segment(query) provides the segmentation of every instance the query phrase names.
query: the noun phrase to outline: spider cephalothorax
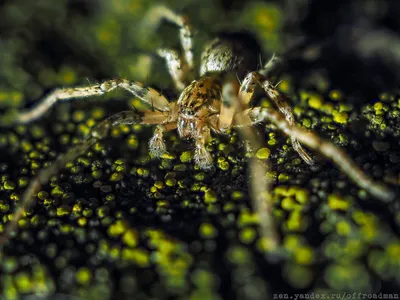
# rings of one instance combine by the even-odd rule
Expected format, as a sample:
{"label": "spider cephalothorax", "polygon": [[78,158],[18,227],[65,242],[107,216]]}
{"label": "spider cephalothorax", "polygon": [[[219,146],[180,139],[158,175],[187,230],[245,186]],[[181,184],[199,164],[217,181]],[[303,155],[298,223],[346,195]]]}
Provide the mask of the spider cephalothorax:
{"label": "spider cephalothorax", "polygon": [[193,81],[192,83],[183,90],[177,102],[178,110],[178,132],[182,138],[196,138],[196,129],[200,127],[204,126],[208,123],[210,118],[219,114],[219,109],[217,105],[220,97],[221,89],[221,85],[218,79],[212,77],[204,76],[198,80]]}
{"label": "spider cephalothorax", "polygon": [[[114,79],[90,86],[55,90],[38,103],[34,108],[19,114],[15,117],[14,123],[29,123],[42,116],[58,101],[101,95],[117,88],[125,89],[153,107],[141,113],[134,111],[124,111],[111,116],[95,126],[87,137],[58,158],[51,166],[40,171],[38,175],[30,184],[22,197],[22,204],[14,215],[3,235],[5,241],[11,232],[15,230],[19,220],[26,208],[32,201],[34,195],[45,182],[68,162],[80,155],[100,139],[105,138],[114,126],[133,123],[157,125],[153,136],[149,142],[149,150],[157,158],[167,151],[163,138],[164,132],[176,129],[182,138],[192,140],[195,145],[195,162],[201,169],[209,169],[213,162],[212,157],[206,147],[212,132],[219,134],[224,133],[233,127],[238,127],[241,135],[249,141],[252,148],[258,149],[263,144],[250,125],[262,122],[269,121],[290,137],[293,147],[307,164],[313,164],[313,160],[301,146],[300,142],[330,159],[358,185],[379,199],[387,201],[394,197],[393,193],[384,186],[375,182],[362,171],[348,156],[344,151],[314,134],[296,126],[291,108],[270,80],[269,74],[274,70],[277,60],[274,56],[262,69],[257,69],[259,48],[255,41],[243,34],[222,34],[208,44],[202,54],[199,78],[195,79],[195,71],[193,57],[191,27],[187,19],[162,6],[157,6],[149,14],[150,18],[147,22],[158,23],[164,18],[180,27],[180,37],[183,53],[170,49],[161,49],[157,51],[158,55],[165,59],[169,72],[180,95],[177,101],[169,101],[159,92],[140,83],[122,79]],[[256,160],[250,159],[250,170],[253,180],[249,183],[254,209],[259,213],[262,232],[272,249],[276,249],[279,240],[271,216],[272,202],[269,198],[270,184],[266,178],[267,167]],[[274,102],[278,109],[250,107],[250,102],[257,87],[263,89],[266,95]]]}

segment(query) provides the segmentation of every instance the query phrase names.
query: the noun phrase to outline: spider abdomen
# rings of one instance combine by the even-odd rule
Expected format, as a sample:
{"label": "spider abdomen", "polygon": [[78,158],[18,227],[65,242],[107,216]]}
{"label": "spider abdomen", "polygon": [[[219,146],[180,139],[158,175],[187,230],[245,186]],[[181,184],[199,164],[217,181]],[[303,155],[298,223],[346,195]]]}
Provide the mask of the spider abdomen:
{"label": "spider abdomen", "polygon": [[261,52],[261,48],[255,39],[249,33],[223,33],[207,44],[201,56],[201,60],[200,75],[202,76],[208,73],[212,73],[217,72],[221,73],[231,72],[236,73],[239,78],[244,77],[249,72],[257,69],[258,62],[258,58]]}

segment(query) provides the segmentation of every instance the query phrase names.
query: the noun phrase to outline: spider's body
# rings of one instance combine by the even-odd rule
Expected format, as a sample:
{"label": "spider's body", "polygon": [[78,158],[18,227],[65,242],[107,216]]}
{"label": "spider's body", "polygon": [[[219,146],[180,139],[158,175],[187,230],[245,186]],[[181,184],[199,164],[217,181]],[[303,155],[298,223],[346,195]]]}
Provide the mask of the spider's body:
{"label": "spider's body", "polygon": [[181,137],[187,139],[194,139],[197,135],[196,130],[199,129],[206,124],[206,120],[210,121],[218,117],[219,113],[219,109],[218,104],[221,93],[221,87],[220,80],[216,77],[203,76],[198,80],[193,81],[192,83],[183,90],[177,102],[178,110],[178,118],[177,125],[178,131]]}
{"label": "spider's body", "polygon": [[[248,72],[255,69],[257,65],[256,59],[259,48],[258,44],[247,35],[240,33],[235,33],[231,34],[222,34],[208,43],[205,48],[201,56],[201,64],[199,70],[200,78],[191,82],[182,92],[177,102],[178,108],[178,132],[182,138],[195,138],[196,134],[196,128],[200,128],[205,125],[210,127],[215,133],[223,133],[223,128],[219,128],[218,123],[222,98],[222,89],[224,80],[229,77],[234,78],[238,78],[242,77]],[[236,85],[240,85],[239,81],[237,81]]]}
{"label": "spider's body", "polygon": [[[185,139],[195,139],[201,132],[203,127],[207,126],[216,133],[224,133],[224,128],[218,127],[219,123],[223,82],[227,77],[238,78],[245,75],[250,70],[254,70],[257,64],[256,59],[259,48],[258,44],[247,35],[240,33],[234,33],[232,34],[221,34],[207,44],[201,56],[201,64],[199,70],[200,78],[193,81],[183,89],[177,102],[178,109],[177,113],[178,115],[177,128],[181,137]],[[240,85],[239,81],[237,81],[236,85]]]}
{"label": "spider's body", "polygon": [[[30,184],[22,197],[22,204],[15,213],[3,235],[6,240],[16,228],[18,221],[40,187],[70,161],[82,154],[100,139],[105,138],[113,126],[136,123],[157,125],[153,136],[149,142],[149,151],[158,158],[167,150],[162,136],[166,131],[177,129],[181,138],[193,140],[195,147],[194,162],[201,168],[207,170],[213,165],[212,157],[206,147],[212,131],[216,133],[223,133],[235,126],[239,127],[241,135],[248,139],[252,147],[256,149],[262,146],[262,141],[252,130],[251,125],[260,122],[269,121],[290,137],[294,149],[306,163],[313,165],[313,161],[301,146],[300,142],[319,152],[337,164],[354,182],[377,198],[387,201],[393,199],[393,193],[384,186],[375,182],[362,171],[348,156],[345,152],[331,143],[295,125],[293,113],[284,96],[279,93],[267,75],[276,67],[276,60],[274,56],[261,70],[257,70],[259,47],[251,38],[242,34],[224,34],[213,40],[206,46],[201,58],[201,65],[199,69],[199,78],[194,80],[195,69],[193,60],[191,27],[187,19],[162,6],[150,10],[148,21],[157,23],[164,18],[180,27],[180,37],[183,53],[170,49],[158,49],[157,54],[165,59],[168,70],[180,95],[177,101],[169,101],[159,92],[140,83],[122,79],[115,79],[91,86],[62,89],[55,90],[47,96],[33,109],[18,114],[14,119],[14,123],[28,123],[44,115],[57,101],[101,95],[117,88],[123,88],[153,107],[143,112],[128,111],[114,114],[94,127],[86,139],[74,146],[61,156],[49,167],[40,171],[38,175]],[[270,184],[266,179],[266,165],[254,159],[250,159],[250,169],[253,179],[250,186],[250,190],[254,208],[259,214],[263,236],[268,239],[272,248],[276,248],[279,242],[271,215],[272,201],[266,201],[270,191]],[[249,104],[257,86],[263,89],[268,97],[274,102],[279,111],[270,108],[250,107]]]}

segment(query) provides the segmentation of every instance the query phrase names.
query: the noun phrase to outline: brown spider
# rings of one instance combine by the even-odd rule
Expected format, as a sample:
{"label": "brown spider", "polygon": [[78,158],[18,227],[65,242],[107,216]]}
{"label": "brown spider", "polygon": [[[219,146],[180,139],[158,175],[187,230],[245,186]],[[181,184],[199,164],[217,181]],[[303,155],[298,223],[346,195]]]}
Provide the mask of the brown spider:
{"label": "brown spider", "polygon": [[[206,147],[212,131],[218,134],[223,134],[233,127],[238,127],[242,136],[249,141],[251,146],[256,149],[261,147],[261,142],[250,126],[260,122],[269,121],[290,137],[293,147],[307,164],[312,165],[313,161],[300,144],[301,143],[329,158],[360,187],[381,200],[388,201],[393,199],[394,194],[384,186],[375,182],[360,169],[342,149],[312,133],[296,126],[291,108],[269,79],[268,75],[275,68],[277,60],[274,56],[261,70],[245,73],[257,67],[257,58],[246,44],[240,39],[240,35],[225,34],[211,41],[206,47],[201,57],[200,78],[194,81],[194,62],[192,48],[192,29],[187,18],[178,15],[166,7],[159,6],[152,9],[147,20],[154,26],[164,19],[177,25],[180,29],[180,38],[183,54],[171,49],[161,49],[157,51],[158,55],[165,59],[169,72],[180,95],[178,101],[170,102],[159,92],[154,89],[145,87],[140,83],[122,79],[115,79],[84,87],[58,89],[50,93],[32,109],[19,113],[15,118],[14,123],[23,124],[31,122],[41,117],[58,101],[102,95],[117,88],[123,88],[153,107],[143,112],[127,111],[121,112],[107,118],[92,129],[91,133],[85,139],[61,156],[49,167],[40,171],[36,178],[32,180],[22,197],[22,202],[3,233],[3,238],[0,244],[7,240],[12,232],[16,230],[18,221],[32,201],[40,186],[48,181],[50,177],[64,167],[66,162],[75,159],[95,143],[108,135],[112,127],[122,124],[144,124],[157,125],[153,136],[149,142],[149,151],[158,158],[166,151],[163,134],[176,128],[181,138],[194,140],[195,146],[195,163],[201,168],[207,170],[212,166],[213,160]],[[269,249],[275,249],[280,242],[271,217],[272,202],[270,198],[270,184],[266,178],[267,166],[254,159],[250,159],[250,172],[253,177],[250,188],[254,208],[259,215],[263,237],[268,241]],[[248,106],[257,86],[260,86],[275,104],[279,110]],[[236,77],[244,77],[241,84]]]}

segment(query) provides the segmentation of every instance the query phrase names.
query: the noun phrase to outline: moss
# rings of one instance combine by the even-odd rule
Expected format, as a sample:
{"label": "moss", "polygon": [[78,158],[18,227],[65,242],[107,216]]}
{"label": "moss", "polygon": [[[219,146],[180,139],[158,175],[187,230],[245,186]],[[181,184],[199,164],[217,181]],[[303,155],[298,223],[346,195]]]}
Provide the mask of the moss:
{"label": "moss", "polygon": [[183,152],[180,156],[180,161],[183,163],[189,162],[193,159],[194,155],[195,154],[191,151],[185,151],[187,152]]}
{"label": "moss", "polygon": [[335,101],[339,101],[343,99],[343,95],[341,91],[339,90],[331,90],[329,93],[329,97],[333,100]]}
{"label": "moss", "polygon": [[[270,160],[271,168],[266,175],[271,182],[274,204],[272,214],[282,242],[275,257],[270,257],[271,241],[260,236],[259,217],[249,195],[248,157],[240,137],[234,130],[225,136],[214,135],[208,147],[216,164],[212,171],[203,172],[193,162],[193,144],[182,141],[174,130],[164,135],[169,152],[160,159],[148,155],[148,142],[152,129],[140,124],[124,125],[113,128],[107,138],[96,143],[74,161],[68,162],[47,182],[42,184],[33,205],[18,222],[19,230],[1,249],[1,292],[9,299],[17,299],[20,293],[36,294],[69,293],[82,298],[95,299],[132,298],[223,299],[233,296],[245,299],[261,299],[283,286],[297,292],[327,290],[331,292],[369,289],[380,281],[398,280],[398,233],[392,231],[400,219],[395,205],[384,206],[347,180],[342,172],[315,153],[316,165],[310,169],[293,149],[289,138],[268,124],[256,128],[263,143],[254,156],[261,160]],[[34,16],[41,16],[40,22],[23,24],[33,41],[41,41],[39,33],[51,30],[55,36],[68,36],[68,45],[80,44],[76,54],[87,52],[94,63],[67,54],[68,60],[48,62],[44,53],[22,36],[11,43],[29,51],[3,52],[8,57],[17,59],[12,67],[3,64],[0,72],[13,74],[12,89],[0,88],[0,106],[9,115],[0,117],[2,124],[18,109],[32,105],[50,89],[60,86],[87,85],[85,78],[105,78],[116,74],[164,89],[171,87],[167,72],[159,72],[159,65],[148,54],[138,54],[129,45],[152,50],[158,45],[172,46],[178,39],[175,26],[158,26],[157,33],[138,34],[138,21],[154,2],[150,1],[116,1],[106,7],[102,2],[95,12],[89,10],[84,19],[73,14],[76,8],[62,0],[37,6],[27,1],[16,1],[14,5]],[[323,78],[304,78],[316,84],[309,91],[287,73],[277,88],[286,92],[298,123],[340,146],[369,174],[395,185],[398,163],[397,152],[399,98],[386,92],[374,100],[350,98]],[[129,106],[141,112],[152,107],[126,92],[117,90],[101,97],[56,104],[44,117],[28,125],[15,126],[0,133],[0,195],[0,231],[4,231],[30,180],[70,147],[89,134],[90,130],[106,117]],[[279,34],[283,12],[273,4],[240,2],[238,10],[226,11],[206,0],[199,5],[192,3],[184,9],[196,27],[212,19],[213,32],[228,27],[234,31],[241,26],[249,29],[272,53],[281,47]],[[195,51],[199,53],[204,37],[200,34],[195,36]],[[273,101],[263,98],[259,105],[275,108]],[[38,72],[24,72],[27,60]],[[300,99],[295,98],[293,82],[300,91]],[[56,25],[47,23],[53,14],[58,20]],[[168,90],[168,99],[173,102],[178,97]],[[175,10],[183,5],[178,1],[170,1]],[[21,31],[9,21],[3,20],[16,32]],[[8,45],[11,36],[4,39],[2,45]]]}
{"label": "moss", "polygon": [[281,203],[281,207],[285,210],[290,210],[295,208],[296,204],[293,198],[291,197],[287,197],[283,199],[282,199]]}
{"label": "moss", "polygon": [[213,190],[209,189],[208,189],[205,191],[204,198],[205,203],[210,204],[217,202],[218,199],[216,194]]}
{"label": "moss", "polygon": [[240,227],[244,227],[248,225],[257,224],[258,222],[258,217],[257,215],[245,210],[242,210],[238,218],[238,226]]}
{"label": "moss", "polygon": [[331,209],[336,210],[346,210],[349,208],[350,204],[349,202],[337,195],[329,195],[328,198],[328,204]]}
{"label": "moss", "polygon": [[358,263],[352,263],[354,264],[347,265],[333,264],[328,267],[325,271],[324,277],[329,286],[337,290],[345,290],[349,292],[356,292],[360,290],[367,292],[371,292],[372,288],[370,284],[370,276],[363,266]]}
{"label": "moss", "polygon": [[88,285],[90,280],[91,280],[92,276],[91,271],[87,268],[83,267],[79,269],[78,269],[76,273],[76,280],[79,284],[84,285]]}
{"label": "moss", "polygon": [[136,231],[137,230],[131,229],[127,231],[126,231],[122,239],[125,244],[130,247],[136,247],[138,244],[138,235]]}
{"label": "moss", "polygon": [[51,192],[51,195],[55,197],[59,197],[63,196],[65,192],[60,186],[57,186],[53,188]]}
{"label": "moss", "polygon": [[57,216],[61,217],[69,215],[71,210],[70,207],[65,206],[63,207],[58,207],[57,210]]}
{"label": "moss", "polygon": [[128,224],[124,221],[120,220],[117,220],[116,222],[109,226],[108,230],[108,234],[113,237],[119,236],[123,234],[127,229],[128,228]]}
{"label": "moss", "polygon": [[216,237],[218,232],[217,231],[215,227],[212,224],[208,223],[204,223],[202,224],[201,225],[199,229],[200,233],[200,234],[202,237],[207,239]]}
{"label": "moss", "polygon": [[303,93],[301,96],[303,97],[301,98],[308,98],[308,103],[310,107],[316,109],[316,110],[320,109],[323,103],[322,97],[320,95],[316,94],[307,94]]}
{"label": "moss", "polygon": [[346,124],[348,120],[348,114],[343,112],[339,112],[335,110],[332,113],[334,118],[332,119],[337,123],[342,124]]}
{"label": "moss", "polygon": [[171,187],[176,185],[177,182],[175,178],[170,178],[166,179],[165,183],[166,185]]}
{"label": "moss", "polygon": [[77,221],[78,225],[82,227],[86,225],[87,223],[87,219],[83,217],[77,219],[79,220]]}
{"label": "moss", "polygon": [[239,239],[240,239],[242,243],[247,244],[248,244],[252,243],[255,239],[257,235],[257,233],[255,229],[254,228],[246,227],[248,228],[244,228],[240,233]]}
{"label": "moss", "polygon": [[32,289],[32,283],[31,279],[29,275],[23,272],[19,272],[15,277],[15,285],[17,289],[20,293],[27,293],[31,291]]}
{"label": "moss", "polygon": [[287,182],[289,179],[289,175],[285,173],[282,173],[278,175],[278,181],[281,182]]}
{"label": "moss", "polygon": [[313,272],[308,268],[307,267],[295,264],[286,264],[284,267],[284,275],[287,281],[294,287],[300,289],[308,287],[311,283],[313,279]]}
{"label": "moss", "polygon": [[225,171],[229,169],[229,162],[227,162],[225,158],[221,157],[217,159],[218,166],[219,168]]}
{"label": "moss", "polygon": [[5,181],[3,185],[4,189],[7,190],[14,190],[16,186],[16,184],[14,182],[10,181]]}
{"label": "moss", "polygon": [[239,191],[233,191],[231,195],[231,198],[236,201],[238,201],[242,200],[244,196],[243,192]]}
{"label": "moss", "polygon": [[120,181],[123,177],[123,173],[121,172],[116,172],[112,174],[111,173],[110,180],[111,181],[115,182],[116,181]]}
{"label": "moss", "polygon": [[229,261],[233,264],[242,265],[249,261],[250,257],[250,254],[247,249],[242,246],[238,246],[236,245],[234,246],[229,248],[226,254],[228,261]]}
{"label": "moss", "polygon": [[259,149],[256,153],[256,157],[260,159],[268,159],[270,155],[271,152],[270,151],[268,148],[263,148]]}

